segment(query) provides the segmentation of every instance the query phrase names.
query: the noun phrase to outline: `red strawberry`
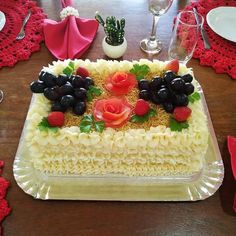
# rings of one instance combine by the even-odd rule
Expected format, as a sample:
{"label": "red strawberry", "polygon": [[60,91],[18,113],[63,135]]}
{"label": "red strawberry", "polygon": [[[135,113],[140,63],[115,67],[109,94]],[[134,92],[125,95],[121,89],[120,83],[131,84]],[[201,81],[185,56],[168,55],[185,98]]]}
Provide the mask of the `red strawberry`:
{"label": "red strawberry", "polygon": [[179,70],[179,61],[177,59],[173,59],[175,60],[170,60],[172,61],[168,62],[165,68],[165,70],[171,70],[173,72],[177,73]]}
{"label": "red strawberry", "polygon": [[173,113],[174,117],[175,120],[181,122],[186,121],[189,117],[191,114],[192,110],[188,107],[182,106],[184,107],[177,107],[175,108]]}
{"label": "red strawberry", "polygon": [[79,67],[76,72],[77,75],[79,75],[84,78],[89,76],[89,73],[87,69],[83,67]]}
{"label": "red strawberry", "polygon": [[50,126],[55,127],[60,127],[64,125],[65,117],[64,118],[64,113],[62,112],[54,111],[56,112],[52,112],[48,115],[47,119]]}
{"label": "red strawberry", "polygon": [[149,104],[148,102],[142,99],[138,99],[135,106],[134,111],[136,115],[141,116],[142,116],[148,113],[149,109],[150,109]]}

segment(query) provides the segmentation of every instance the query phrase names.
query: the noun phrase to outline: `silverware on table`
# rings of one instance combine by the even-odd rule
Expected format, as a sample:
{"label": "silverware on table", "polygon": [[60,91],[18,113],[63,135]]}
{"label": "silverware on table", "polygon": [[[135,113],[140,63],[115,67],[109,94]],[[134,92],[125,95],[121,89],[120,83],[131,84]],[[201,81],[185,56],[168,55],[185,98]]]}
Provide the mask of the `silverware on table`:
{"label": "silverware on table", "polygon": [[[204,44],[204,48],[206,49],[210,49],[211,47],[209,41],[209,39],[207,33],[203,27],[202,25],[201,28],[201,33],[203,40]],[[193,12],[194,12],[197,23],[199,23],[199,19],[198,17],[196,8],[193,8]]]}
{"label": "silverware on table", "polygon": [[0,90],[0,104],[2,102],[4,98],[4,94],[2,90]]}
{"label": "silverware on table", "polygon": [[16,36],[16,40],[20,40],[24,38],[25,36],[25,31],[24,30],[25,26],[29,19],[31,15],[31,11],[29,10],[26,16],[23,21],[22,26],[18,35]]}

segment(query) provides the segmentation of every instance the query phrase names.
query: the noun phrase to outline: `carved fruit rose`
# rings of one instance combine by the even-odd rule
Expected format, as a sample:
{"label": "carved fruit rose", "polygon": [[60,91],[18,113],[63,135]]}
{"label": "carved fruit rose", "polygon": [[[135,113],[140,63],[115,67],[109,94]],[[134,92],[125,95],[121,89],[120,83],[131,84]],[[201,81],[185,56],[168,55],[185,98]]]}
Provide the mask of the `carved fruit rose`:
{"label": "carved fruit rose", "polygon": [[137,81],[135,75],[130,73],[122,72],[116,72],[110,75],[109,75],[105,82],[105,88],[114,95],[123,95],[128,94],[130,90],[134,88],[137,84]]}
{"label": "carved fruit rose", "polygon": [[121,97],[117,98],[118,97],[113,97],[113,98],[97,100],[94,104],[93,111],[93,113],[95,120],[101,120],[105,122],[105,126],[107,127],[118,128],[124,125],[129,119],[131,115],[132,109],[132,107],[128,102],[125,97]]}

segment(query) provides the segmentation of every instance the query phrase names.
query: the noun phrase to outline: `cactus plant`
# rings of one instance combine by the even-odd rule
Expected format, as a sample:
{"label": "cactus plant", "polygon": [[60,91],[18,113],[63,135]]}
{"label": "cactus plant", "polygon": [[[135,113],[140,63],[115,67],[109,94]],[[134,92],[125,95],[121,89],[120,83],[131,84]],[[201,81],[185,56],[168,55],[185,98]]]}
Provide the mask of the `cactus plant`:
{"label": "cactus plant", "polygon": [[124,32],[125,23],[125,19],[123,17],[121,20],[117,20],[115,16],[108,16],[104,22],[103,18],[98,14],[100,13],[96,12],[95,19],[104,27],[104,31],[106,35],[106,42],[111,45],[115,46],[123,44],[124,39],[125,30]]}

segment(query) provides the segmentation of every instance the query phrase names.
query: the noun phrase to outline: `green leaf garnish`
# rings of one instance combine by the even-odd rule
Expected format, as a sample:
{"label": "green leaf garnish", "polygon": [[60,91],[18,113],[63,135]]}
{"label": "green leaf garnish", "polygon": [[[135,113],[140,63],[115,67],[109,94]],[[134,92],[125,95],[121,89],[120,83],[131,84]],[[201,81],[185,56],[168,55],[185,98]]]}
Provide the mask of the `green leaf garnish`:
{"label": "green leaf garnish", "polygon": [[177,122],[175,119],[171,118],[170,119],[170,127],[171,131],[177,131],[179,132],[183,130],[183,129],[187,129],[189,126],[190,125],[186,122]]}
{"label": "green leaf garnish", "polygon": [[102,133],[101,132],[105,129],[105,123],[102,121],[97,121],[97,123],[94,119],[93,115],[84,115],[82,119],[79,128],[80,126],[80,131],[84,133],[88,133],[94,129],[98,132]]}
{"label": "green leaf garnish", "polygon": [[94,125],[95,130],[101,133],[102,133],[102,132],[105,128],[105,123],[102,121],[97,121],[99,122],[95,122]]}
{"label": "green leaf garnish", "polygon": [[82,121],[84,121],[85,123],[85,121],[90,123],[94,122],[94,117],[91,115],[84,115],[82,119]]}
{"label": "green leaf garnish", "polygon": [[47,131],[49,130],[55,133],[56,132],[60,129],[57,127],[52,127],[50,126],[46,117],[43,117],[41,121],[38,125],[39,130],[42,131]]}
{"label": "green leaf garnish", "polygon": [[70,61],[68,65],[70,67],[73,69],[75,69],[75,67],[74,62]]}
{"label": "green leaf garnish", "polygon": [[73,73],[75,68],[74,64],[75,63],[71,61],[67,64],[69,65],[63,70],[63,74],[66,74],[68,76],[72,75],[72,73]]}
{"label": "green leaf garnish", "polygon": [[152,117],[156,116],[157,114],[156,110],[152,109],[150,109],[148,113],[142,116],[134,115],[133,115],[130,120],[132,122],[143,123],[148,120]]}
{"label": "green leaf garnish", "polygon": [[89,88],[87,92],[87,98],[88,102],[91,102],[94,98],[96,96],[100,96],[102,94],[102,90],[99,88],[91,85],[90,87],[89,85]]}
{"label": "green leaf garnish", "polygon": [[82,121],[80,124],[80,131],[84,133],[89,133],[91,131],[92,125],[91,123],[85,122]]}
{"label": "green leaf garnish", "polygon": [[198,92],[194,92],[194,93],[188,96],[189,101],[192,103],[194,103],[196,101],[200,100],[200,98],[201,98],[199,93]]}
{"label": "green leaf garnish", "polygon": [[134,64],[132,70],[131,68],[130,73],[134,74],[135,76],[136,74],[136,78],[138,81],[144,78],[150,71],[150,70],[149,66],[148,66],[144,64],[145,65]]}

